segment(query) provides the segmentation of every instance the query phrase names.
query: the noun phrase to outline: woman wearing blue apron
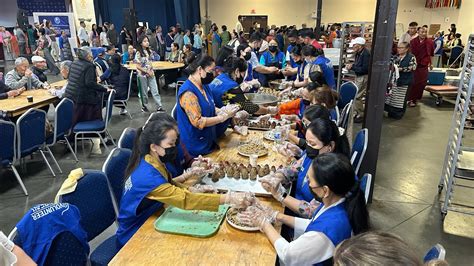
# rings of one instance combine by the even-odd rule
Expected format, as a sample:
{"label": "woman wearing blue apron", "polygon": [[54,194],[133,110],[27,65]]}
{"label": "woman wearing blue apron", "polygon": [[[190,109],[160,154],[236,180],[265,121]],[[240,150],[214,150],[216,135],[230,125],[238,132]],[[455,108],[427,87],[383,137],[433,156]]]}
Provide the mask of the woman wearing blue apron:
{"label": "woman wearing blue apron", "polygon": [[237,47],[236,52],[237,56],[243,59],[247,62],[247,72],[244,79],[244,84],[245,86],[241,88],[246,92],[256,92],[261,85],[256,74],[255,70],[258,65],[258,60],[256,54],[253,52],[251,47],[246,43],[242,43]]}
{"label": "woman wearing blue apron", "polygon": [[[287,168],[282,171],[277,171],[276,175],[266,177],[261,180],[263,187],[272,193],[273,197],[279,201],[294,212],[302,217],[310,217],[314,210],[314,206],[311,202],[313,198],[310,187],[308,185],[307,173],[313,160],[320,154],[331,153],[336,153],[341,154],[349,158],[350,154],[350,149],[347,137],[344,135],[340,135],[339,130],[334,122],[326,118],[318,118],[310,123],[306,131],[306,150],[299,162],[299,170],[295,171],[298,167]],[[295,197],[290,196],[282,192],[280,182],[292,182],[296,177]]]}
{"label": "woman wearing blue apron", "polygon": [[302,149],[305,150],[307,145],[305,137],[307,129],[311,122],[319,118],[329,118],[330,114],[327,108],[321,105],[310,105],[305,109],[304,114],[302,119],[296,123],[296,128],[298,135],[289,134],[288,141],[297,145]]}
{"label": "woman wearing blue apron", "polygon": [[314,46],[308,45],[302,48],[302,54],[309,66],[305,71],[305,77],[311,78],[309,74],[315,71],[318,71],[322,73],[326,84],[332,89],[336,89],[336,84],[334,74],[334,70],[332,64],[330,60],[324,56],[324,52],[315,48]]}
{"label": "woman wearing blue apron", "polygon": [[[242,84],[247,68],[247,64],[244,59],[237,57],[230,57],[225,60],[223,71],[224,69],[224,72],[214,79],[212,83],[209,86],[213,96],[214,103],[217,108],[221,108],[228,104],[238,104],[243,110],[249,114],[276,114],[278,107],[265,107],[255,104],[248,100],[240,86]],[[216,125],[216,134],[218,138],[223,135],[226,130],[231,123],[232,119],[229,119],[223,123]]]}
{"label": "woman wearing blue apron", "polygon": [[204,55],[196,60],[190,65],[191,74],[178,91],[176,112],[179,130],[181,134],[181,140],[185,145],[189,153],[193,156],[203,155],[208,154],[218,147],[216,143],[217,138],[216,129],[216,125],[224,122],[235,115],[235,113],[240,109],[236,108],[223,112],[216,108],[211,92],[208,86],[214,78],[213,70],[215,66],[214,59],[208,55]]}
{"label": "woman wearing blue apron", "polygon": [[[167,168],[166,163],[175,161],[177,153],[177,147],[179,139],[176,122],[171,122],[170,117],[160,119],[149,119],[137,133],[134,148],[125,174],[126,178],[123,195],[121,200],[118,221],[117,239],[120,246],[125,244],[152,214],[156,213],[165,204],[187,210],[200,210],[217,211],[220,204],[229,204],[244,208],[255,200],[252,196],[244,193],[230,192],[224,195],[198,193],[206,191],[198,189],[193,190],[173,180]],[[153,114],[163,116],[170,116],[164,113]]]}
{"label": "woman wearing blue apron", "polygon": [[268,87],[268,82],[273,80],[280,79],[284,78],[282,74],[282,69],[286,68],[286,58],[284,53],[278,50],[278,44],[275,39],[269,42],[269,50],[263,53],[260,59],[260,65],[265,67],[262,72],[259,73],[259,81],[264,87]]}
{"label": "woman wearing blue apron", "polygon": [[[354,177],[354,171],[348,158],[342,154],[328,153],[319,156],[315,159],[308,173],[310,191],[314,199],[321,202],[311,219],[299,218],[280,213],[264,205],[257,203],[257,207],[249,207],[245,212],[238,215],[238,219],[243,223],[252,226],[258,226],[274,246],[280,260],[280,265],[332,265],[332,257],[336,246],[347,238],[369,230],[369,217],[365,202],[364,195]],[[275,220],[293,228],[295,232],[295,239],[288,243],[271,224]]]}

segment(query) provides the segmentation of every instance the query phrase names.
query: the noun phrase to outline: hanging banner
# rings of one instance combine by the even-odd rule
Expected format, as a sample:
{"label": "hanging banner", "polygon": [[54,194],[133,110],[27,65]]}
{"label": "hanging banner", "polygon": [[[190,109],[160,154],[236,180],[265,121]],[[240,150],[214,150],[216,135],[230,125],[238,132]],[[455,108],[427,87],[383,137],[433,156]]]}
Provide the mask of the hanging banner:
{"label": "hanging banner", "polygon": [[92,24],[96,24],[95,11],[94,4],[94,0],[72,0],[72,6],[75,22],[76,29],[80,27],[79,22],[80,24],[80,20],[85,22],[87,31],[90,31],[92,27]]}
{"label": "hanging banner", "polygon": [[49,13],[33,12],[33,18],[35,22],[41,23],[45,20],[51,21],[52,27],[54,27],[57,32],[59,37],[60,32],[64,30],[68,37],[72,49],[73,47],[73,55],[74,53],[74,48],[77,48],[76,28],[74,24],[74,18],[73,13]]}

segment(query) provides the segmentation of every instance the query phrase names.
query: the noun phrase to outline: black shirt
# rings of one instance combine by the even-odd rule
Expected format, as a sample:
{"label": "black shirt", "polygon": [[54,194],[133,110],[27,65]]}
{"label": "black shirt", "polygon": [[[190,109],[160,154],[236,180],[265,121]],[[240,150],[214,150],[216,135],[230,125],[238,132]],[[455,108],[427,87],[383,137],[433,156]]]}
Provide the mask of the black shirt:
{"label": "black shirt", "polygon": [[7,91],[8,92],[12,90],[9,86],[5,84],[3,80],[0,80],[0,99],[7,99],[8,97]]}

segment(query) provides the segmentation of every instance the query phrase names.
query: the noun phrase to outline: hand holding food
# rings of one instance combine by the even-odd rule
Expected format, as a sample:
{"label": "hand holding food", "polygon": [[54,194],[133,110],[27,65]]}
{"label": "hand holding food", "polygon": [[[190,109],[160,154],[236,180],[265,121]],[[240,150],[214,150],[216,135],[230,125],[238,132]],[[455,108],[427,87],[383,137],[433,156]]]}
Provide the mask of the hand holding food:
{"label": "hand holding food", "polygon": [[229,191],[226,195],[225,200],[225,204],[228,204],[237,209],[244,209],[251,205],[255,202],[255,198],[256,199],[254,194],[249,192],[241,192]]}
{"label": "hand holding food", "polygon": [[197,184],[193,186],[188,188],[189,191],[193,193],[217,193],[217,189],[211,185],[205,185]]}
{"label": "hand holding food", "polygon": [[248,226],[253,227],[257,227],[262,231],[263,227],[266,223],[270,223],[270,222],[264,211],[255,206],[250,206],[243,212],[237,214],[237,218],[239,222]]}

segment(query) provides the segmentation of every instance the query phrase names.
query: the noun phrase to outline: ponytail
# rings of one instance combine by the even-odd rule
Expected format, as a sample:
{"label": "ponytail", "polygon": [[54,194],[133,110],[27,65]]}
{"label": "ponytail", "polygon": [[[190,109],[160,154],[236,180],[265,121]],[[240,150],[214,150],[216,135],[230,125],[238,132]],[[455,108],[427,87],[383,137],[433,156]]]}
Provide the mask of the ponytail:
{"label": "ponytail", "polygon": [[367,231],[370,227],[369,222],[369,215],[364,196],[359,186],[359,182],[355,178],[354,170],[348,158],[342,154],[334,153],[324,153],[315,158],[312,163],[312,169],[314,174],[314,178],[317,182],[319,186],[327,186],[335,194],[346,199],[345,206],[353,232],[357,234]]}
{"label": "ponytail", "polygon": [[137,167],[141,157],[140,154],[139,148],[137,148],[141,145],[139,144],[141,135],[143,131],[142,127],[140,127],[137,131],[133,146],[132,153],[131,158],[130,156],[129,162],[125,171],[124,179],[124,183],[125,182],[135,169]]}

